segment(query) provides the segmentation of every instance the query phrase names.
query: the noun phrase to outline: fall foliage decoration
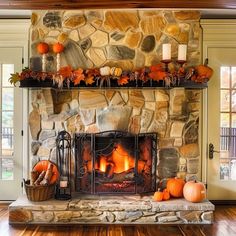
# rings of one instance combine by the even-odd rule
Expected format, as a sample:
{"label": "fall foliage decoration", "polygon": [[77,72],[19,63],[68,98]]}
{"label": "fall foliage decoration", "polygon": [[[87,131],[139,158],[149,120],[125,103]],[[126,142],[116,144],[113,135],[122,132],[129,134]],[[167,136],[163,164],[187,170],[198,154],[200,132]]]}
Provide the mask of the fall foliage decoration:
{"label": "fall foliage decoration", "polygon": [[184,186],[183,190],[183,194],[186,200],[191,201],[189,202],[197,203],[203,201],[206,197],[206,190],[205,186],[202,182],[192,181],[188,181]]}
{"label": "fall foliage decoration", "polygon": [[55,73],[51,72],[37,72],[33,71],[28,68],[24,69],[21,73],[16,73],[12,74],[8,81],[14,85],[19,81],[22,81],[27,79],[32,80],[44,81],[45,79],[52,80],[53,86],[57,86],[58,88],[67,87],[87,86],[102,87],[114,87],[118,86],[143,87],[141,86],[153,87],[157,86],[162,87],[172,87],[181,86],[180,82],[182,81],[184,87],[184,82],[199,83],[204,83],[209,79],[212,74],[212,69],[204,65],[196,67],[185,68],[184,66],[179,67],[168,72],[166,72],[163,64],[161,63],[147,67],[135,69],[134,71],[125,71],[118,67],[112,67],[106,66],[99,68],[84,69],[80,68],[73,69],[70,65],[62,67],[57,62],[57,70]]}
{"label": "fall foliage decoration", "polygon": [[[34,166],[32,171],[31,174],[31,179],[34,185],[50,185],[56,183],[56,182],[59,178],[59,172],[56,165],[50,161],[46,160],[41,160],[43,161],[40,161]],[[37,172],[38,174],[38,175],[36,174]]]}
{"label": "fall foliage decoration", "polygon": [[153,200],[156,201],[162,201],[163,199],[163,191],[162,193],[160,189],[159,189],[154,193]]}
{"label": "fall foliage decoration", "polygon": [[167,189],[172,197],[174,197],[178,198],[183,197],[183,190],[185,183],[186,182],[182,179],[175,177],[176,178],[172,178],[168,179],[166,189],[167,187]]}

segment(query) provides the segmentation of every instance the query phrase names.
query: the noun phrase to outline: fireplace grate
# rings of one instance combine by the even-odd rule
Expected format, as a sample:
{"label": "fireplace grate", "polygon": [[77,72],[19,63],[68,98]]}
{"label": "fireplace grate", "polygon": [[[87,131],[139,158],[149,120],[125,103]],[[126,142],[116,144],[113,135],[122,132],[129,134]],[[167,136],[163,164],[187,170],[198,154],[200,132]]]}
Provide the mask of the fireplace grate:
{"label": "fireplace grate", "polygon": [[147,133],[133,134],[128,132],[118,131],[108,131],[104,132],[87,134],[89,133],[79,133],[75,134],[75,167],[76,191],[81,193],[98,194],[126,194],[147,193],[155,191],[156,187],[156,170],[157,148],[157,133]]}

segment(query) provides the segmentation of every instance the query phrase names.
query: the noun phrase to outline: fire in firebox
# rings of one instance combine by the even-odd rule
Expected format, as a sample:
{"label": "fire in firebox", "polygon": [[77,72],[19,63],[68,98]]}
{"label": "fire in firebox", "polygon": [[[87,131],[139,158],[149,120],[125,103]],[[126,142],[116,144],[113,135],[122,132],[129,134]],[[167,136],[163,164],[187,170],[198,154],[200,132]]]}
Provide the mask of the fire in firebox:
{"label": "fire in firebox", "polygon": [[131,134],[126,132],[112,131],[93,134],[76,134],[75,140],[76,168],[76,179],[77,191],[84,193],[99,194],[130,193],[143,193],[155,191],[156,181],[155,174],[156,170],[157,142],[157,135],[153,133],[137,134],[139,135]]}

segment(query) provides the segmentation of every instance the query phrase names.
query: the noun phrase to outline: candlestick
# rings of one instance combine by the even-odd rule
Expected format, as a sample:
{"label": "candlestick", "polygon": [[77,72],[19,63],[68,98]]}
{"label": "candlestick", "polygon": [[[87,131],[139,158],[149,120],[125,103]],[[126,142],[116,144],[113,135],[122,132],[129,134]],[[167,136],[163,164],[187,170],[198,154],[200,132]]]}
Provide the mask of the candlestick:
{"label": "candlestick", "polygon": [[163,44],[162,47],[162,59],[163,61],[167,60],[171,60],[171,44]]}
{"label": "candlestick", "polygon": [[179,44],[178,49],[178,61],[186,61],[187,49],[187,45],[185,44]]}
{"label": "candlestick", "polygon": [[46,54],[42,54],[42,72],[46,72]]}
{"label": "candlestick", "polygon": [[60,53],[57,53],[56,58],[57,71],[61,70],[60,69]]}

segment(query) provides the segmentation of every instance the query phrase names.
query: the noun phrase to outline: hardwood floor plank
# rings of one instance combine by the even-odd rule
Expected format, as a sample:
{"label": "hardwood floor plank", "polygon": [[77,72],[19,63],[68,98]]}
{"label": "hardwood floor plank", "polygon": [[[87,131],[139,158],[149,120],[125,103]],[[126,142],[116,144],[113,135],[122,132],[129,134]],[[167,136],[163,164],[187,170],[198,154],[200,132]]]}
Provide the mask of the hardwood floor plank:
{"label": "hardwood floor plank", "polygon": [[195,236],[205,236],[205,234],[203,233],[198,225],[181,225],[177,228],[179,228],[181,232],[184,236],[190,236],[188,235]]}
{"label": "hardwood floor plank", "polygon": [[147,236],[152,236],[156,235],[160,236],[164,235],[173,236],[182,236],[182,234],[179,228],[178,227],[178,226],[159,225],[150,225],[145,227],[147,227]]}

